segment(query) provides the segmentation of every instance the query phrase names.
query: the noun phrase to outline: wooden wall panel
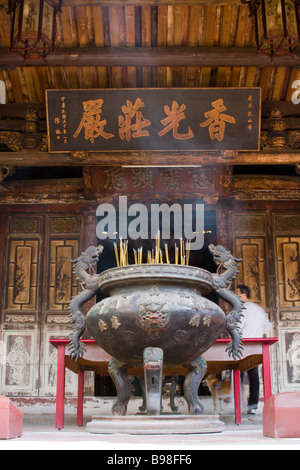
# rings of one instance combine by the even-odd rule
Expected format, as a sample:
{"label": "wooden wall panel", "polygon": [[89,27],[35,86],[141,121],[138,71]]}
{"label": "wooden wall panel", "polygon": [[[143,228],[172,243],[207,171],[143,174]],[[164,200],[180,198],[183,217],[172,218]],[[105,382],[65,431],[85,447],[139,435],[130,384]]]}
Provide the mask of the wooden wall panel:
{"label": "wooden wall panel", "polygon": [[[1,336],[0,341],[0,390],[9,396],[25,395],[36,396],[40,394],[55,395],[56,359],[50,351],[49,338],[69,337],[71,329],[69,317],[68,302],[78,291],[78,285],[70,260],[77,258],[80,250],[82,230],[81,215],[63,213],[49,214],[44,210],[42,216],[26,211],[13,214],[7,217],[7,239],[3,246],[6,251],[4,277],[3,316],[3,324],[0,323]],[[76,394],[75,378],[74,374],[67,374],[67,389],[70,394]]]}
{"label": "wooden wall panel", "polygon": [[290,214],[285,213],[283,214],[273,214],[273,223],[275,235],[275,245],[277,265],[277,272],[279,288],[279,303],[280,319],[284,321],[300,321],[300,231],[300,216],[298,213]]}
{"label": "wooden wall panel", "polygon": [[238,283],[244,283],[252,287],[253,300],[261,305],[271,312],[271,318],[273,326],[271,333],[279,337],[279,344],[272,347],[273,375],[273,382],[279,392],[300,390],[300,369],[299,365],[300,349],[300,263],[299,259],[300,247],[300,212],[286,211],[279,212],[266,210],[262,213],[250,211],[232,213],[232,231],[235,256],[243,258],[237,280]]}
{"label": "wooden wall panel", "polygon": [[49,293],[47,309],[50,310],[66,310],[69,302],[74,294],[75,296],[77,289],[77,281],[72,271],[72,266],[70,260],[74,259],[78,256],[79,246],[78,240],[51,240],[49,251]]}
{"label": "wooden wall panel", "polygon": [[251,300],[265,308],[269,308],[267,296],[267,281],[266,277],[267,269],[267,264],[266,229],[266,225],[265,214],[253,213],[234,213],[232,218],[234,251],[236,257],[242,260],[237,278],[237,284],[244,284],[249,286],[251,290]]}
{"label": "wooden wall panel", "polygon": [[5,394],[12,394],[29,393],[34,395],[37,393],[36,386],[37,371],[38,367],[37,340],[37,335],[36,331],[24,332],[26,331],[3,331],[3,338],[1,356],[3,358],[1,361],[1,372],[0,376],[1,392]]}

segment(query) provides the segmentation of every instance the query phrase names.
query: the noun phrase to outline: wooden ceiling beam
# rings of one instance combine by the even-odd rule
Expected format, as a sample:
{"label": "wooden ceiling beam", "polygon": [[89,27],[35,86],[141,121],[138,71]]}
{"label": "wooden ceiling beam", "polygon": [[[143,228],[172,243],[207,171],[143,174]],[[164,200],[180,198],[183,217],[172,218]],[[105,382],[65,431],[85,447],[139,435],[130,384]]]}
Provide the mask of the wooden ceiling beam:
{"label": "wooden ceiling beam", "polygon": [[[205,5],[210,5],[214,4],[221,5],[241,5],[243,2],[240,0],[145,0],[101,0],[99,3],[99,0],[63,0],[62,5],[70,7],[87,6],[99,6],[100,3],[102,7],[103,6],[126,6],[133,5],[140,6],[151,5],[155,6],[164,5]],[[8,0],[0,0],[0,7],[8,7]]]}
{"label": "wooden ceiling beam", "polygon": [[[40,119],[46,119],[46,108],[45,103],[8,103],[6,104],[0,104],[0,120],[20,119],[24,125],[25,114],[27,110],[32,109],[36,110]],[[279,108],[283,117],[299,115],[299,105],[292,104],[292,101],[262,101],[262,107],[261,114],[263,118],[269,115],[269,110],[273,108]]]}
{"label": "wooden ceiling beam", "polygon": [[40,66],[104,66],[139,66],[156,67],[171,66],[177,67],[184,66],[203,66],[214,67],[219,66],[242,67],[263,67],[270,66],[275,67],[279,66],[284,67],[300,65],[300,57],[295,56],[279,57],[272,60],[266,56],[257,53],[255,48],[221,48],[217,47],[213,48],[169,47],[164,47],[136,48],[132,47],[108,48],[103,47],[99,48],[65,48],[57,49],[55,53],[49,54],[46,60],[38,59],[32,59],[25,62],[21,57],[14,53],[10,53],[8,49],[0,49],[0,68],[6,68]]}
{"label": "wooden ceiling beam", "polygon": [[92,166],[143,166],[147,167],[152,166],[179,166],[177,167],[192,166],[237,165],[294,165],[300,163],[300,151],[287,151],[284,150],[276,152],[239,152],[231,157],[224,157],[221,152],[187,152],[183,153],[173,152],[133,152],[121,153],[90,152],[85,160],[80,160],[73,158],[69,153],[23,152],[0,152],[0,165],[23,167],[39,167],[46,166],[51,167]]}

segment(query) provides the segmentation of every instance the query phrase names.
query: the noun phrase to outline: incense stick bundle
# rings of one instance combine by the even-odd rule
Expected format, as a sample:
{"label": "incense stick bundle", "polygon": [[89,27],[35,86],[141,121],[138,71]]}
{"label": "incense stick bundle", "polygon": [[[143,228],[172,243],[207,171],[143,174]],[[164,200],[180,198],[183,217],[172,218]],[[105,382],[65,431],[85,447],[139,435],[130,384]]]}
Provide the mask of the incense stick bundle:
{"label": "incense stick bundle", "polygon": [[[191,241],[189,240],[184,243],[181,237],[179,248],[175,242],[175,264],[189,265],[190,254],[191,246]],[[124,266],[128,265],[128,240],[123,241],[120,237],[119,253],[118,250],[117,243],[114,243],[114,250],[116,261],[117,266]],[[162,249],[160,247],[160,234],[159,230],[156,239],[155,249],[148,250],[147,255],[147,259],[146,263],[149,264],[159,263],[163,264],[164,262]],[[143,246],[137,249],[133,249],[134,261],[135,264],[143,264]],[[170,265],[169,251],[167,243],[164,244],[165,258],[165,262]]]}
{"label": "incense stick bundle", "polygon": [[114,243],[114,248],[117,265],[118,266],[124,266],[128,265],[128,241],[122,241],[121,237],[120,240],[119,255],[116,243]]}

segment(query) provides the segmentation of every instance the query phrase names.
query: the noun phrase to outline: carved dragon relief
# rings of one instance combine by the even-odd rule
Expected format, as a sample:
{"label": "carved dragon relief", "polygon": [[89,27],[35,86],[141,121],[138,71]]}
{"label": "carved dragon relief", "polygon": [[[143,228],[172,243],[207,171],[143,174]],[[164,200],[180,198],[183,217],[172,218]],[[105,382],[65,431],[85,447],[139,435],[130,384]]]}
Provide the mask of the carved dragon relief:
{"label": "carved dragon relief", "polygon": [[[230,290],[231,282],[235,279],[238,272],[238,268],[237,261],[242,261],[236,258],[221,245],[216,245],[210,244],[209,249],[217,266],[217,274],[213,274],[213,287],[220,297],[231,304],[233,308],[226,317],[226,327],[232,339],[232,340],[225,350],[236,360],[242,357],[242,353],[243,349],[242,344],[242,334],[239,327],[239,324],[243,315],[243,303],[237,295]],[[222,272],[224,268],[226,272]]]}
{"label": "carved dragon relief", "polygon": [[[98,279],[101,274],[95,274],[94,266],[96,265],[103,250],[103,246],[99,245],[98,247],[90,246],[86,251],[82,252],[80,256],[70,262],[74,264],[74,272],[81,285],[82,291],[71,299],[68,309],[70,310],[69,318],[73,322],[74,326],[73,330],[70,336],[70,345],[69,347],[70,357],[76,361],[85,354],[83,344],[79,341],[86,328],[85,316],[82,312],[82,305],[94,297],[98,288]],[[86,271],[91,269],[91,274]]]}

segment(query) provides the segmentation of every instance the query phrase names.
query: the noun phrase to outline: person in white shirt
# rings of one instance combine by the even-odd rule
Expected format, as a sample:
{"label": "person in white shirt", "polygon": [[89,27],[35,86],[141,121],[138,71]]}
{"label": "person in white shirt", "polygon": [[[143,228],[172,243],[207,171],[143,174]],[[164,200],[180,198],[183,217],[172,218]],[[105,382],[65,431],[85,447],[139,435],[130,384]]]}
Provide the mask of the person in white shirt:
{"label": "person in white shirt", "polygon": [[[244,316],[241,319],[240,327],[243,338],[261,338],[265,337],[271,328],[271,324],[264,309],[250,300],[251,294],[249,287],[241,284],[239,284],[236,289],[236,293],[244,303],[244,308],[242,312]],[[248,401],[248,414],[253,414],[258,407],[259,397],[259,385],[260,387],[258,367],[252,369],[247,371],[250,385],[250,393]]]}

